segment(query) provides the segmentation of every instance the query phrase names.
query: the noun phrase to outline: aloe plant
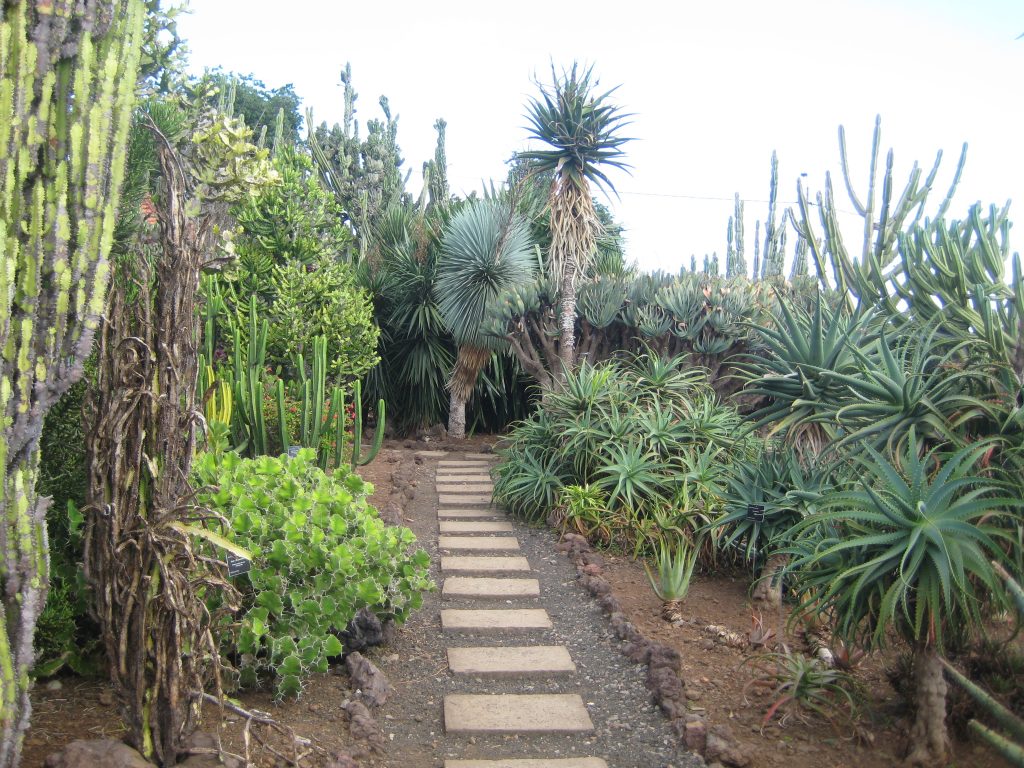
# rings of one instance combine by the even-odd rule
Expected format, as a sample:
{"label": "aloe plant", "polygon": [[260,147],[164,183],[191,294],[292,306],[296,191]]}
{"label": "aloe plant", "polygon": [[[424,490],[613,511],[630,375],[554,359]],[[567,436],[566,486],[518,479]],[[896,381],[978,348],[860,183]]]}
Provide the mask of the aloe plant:
{"label": "aloe plant", "polygon": [[946,691],[939,654],[950,632],[962,633],[982,625],[983,607],[997,596],[998,577],[989,559],[1004,557],[999,543],[1010,538],[1002,519],[1023,502],[1009,497],[1001,483],[972,473],[991,445],[972,445],[948,456],[935,450],[925,452],[912,429],[904,455],[891,460],[869,447],[853,462],[860,481],[857,488],[827,495],[818,511],[796,525],[790,533],[795,542],[783,550],[793,558],[788,571],[798,594],[807,595],[796,613],[811,607],[833,611],[838,636],[866,647],[881,646],[891,628],[914,649],[917,711],[911,731],[910,765],[942,765],[946,746]]}
{"label": "aloe plant", "polygon": [[692,544],[683,537],[679,537],[672,548],[664,541],[659,545],[656,577],[645,563],[645,569],[649,581],[656,595],[663,603],[661,615],[666,621],[673,622],[683,619],[680,610],[681,604],[689,592],[693,574],[700,552],[700,546]]}

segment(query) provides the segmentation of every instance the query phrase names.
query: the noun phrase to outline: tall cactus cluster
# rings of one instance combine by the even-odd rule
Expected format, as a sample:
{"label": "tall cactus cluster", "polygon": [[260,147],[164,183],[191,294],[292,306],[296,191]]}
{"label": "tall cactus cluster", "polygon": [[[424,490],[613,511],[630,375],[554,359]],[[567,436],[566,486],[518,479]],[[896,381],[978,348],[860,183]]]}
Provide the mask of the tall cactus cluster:
{"label": "tall cactus cluster", "polygon": [[4,467],[0,522],[0,768],[16,765],[30,714],[29,671],[34,660],[33,633],[47,594],[48,560],[45,515],[49,501],[35,492],[39,463],[39,439],[46,411],[83,373],[83,361],[90,352],[110,273],[107,258],[111,247],[135,92],[144,9],[141,0],[53,0],[46,2],[4,2],[0,27],[0,232],[0,305],[0,346],[3,350],[0,398],[3,410],[0,455]]}

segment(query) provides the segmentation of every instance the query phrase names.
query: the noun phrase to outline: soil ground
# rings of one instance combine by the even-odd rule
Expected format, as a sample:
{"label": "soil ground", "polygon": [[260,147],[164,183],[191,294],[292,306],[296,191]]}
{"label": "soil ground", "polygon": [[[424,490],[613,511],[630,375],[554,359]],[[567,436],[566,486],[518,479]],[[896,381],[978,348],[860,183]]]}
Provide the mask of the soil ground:
{"label": "soil ground", "polygon": [[[880,768],[898,765],[908,717],[884,672],[896,659],[896,653],[871,656],[859,665],[857,673],[868,691],[863,730],[868,740],[855,740],[821,722],[802,723],[791,719],[781,728],[777,722],[762,728],[761,719],[771,700],[748,693],[749,667],[743,663],[753,654],[716,644],[709,648],[703,626],[717,623],[745,636],[751,625],[747,581],[741,576],[698,577],[682,609],[686,622],[674,627],[660,618],[660,603],[652,593],[641,564],[627,558],[608,556],[604,573],[628,618],[649,638],[676,646],[683,655],[683,671],[694,709],[705,708],[712,723],[727,723],[754,757],[751,768]],[[444,743],[438,713],[441,704],[428,693],[447,671],[421,643],[422,633],[438,631],[429,620],[415,617],[399,631],[392,645],[373,649],[366,654],[387,674],[396,694],[376,713],[385,752],[363,756],[362,765],[429,768],[439,764]],[[38,684],[33,694],[32,726],[26,736],[23,766],[42,766],[45,756],[77,738],[119,737],[122,729],[106,682],[66,677]],[[244,706],[265,710],[303,736],[317,739],[330,749],[359,751],[361,744],[353,742],[341,704],[354,695],[344,670],[320,676],[308,682],[301,700],[276,706],[267,692],[250,692],[239,697]],[[378,459],[359,472],[376,487],[370,502],[382,508],[391,491],[392,473],[401,462],[411,460],[415,452],[435,448],[468,451],[487,450],[494,438],[478,437],[457,445],[388,440]],[[1001,767],[1005,764],[979,744],[954,743],[957,768]],[[626,744],[642,737],[640,731],[630,731],[630,717],[645,721],[648,713],[621,712],[618,739]],[[429,533],[412,502],[405,523],[426,539]],[[237,742],[242,727],[239,719],[230,717],[224,731],[226,742]],[[414,477],[413,487],[432,489],[432,474],[423,470]],[[596,611],[580,612],[596,623],[607,620]],[[638,687],[642,688],[643,668],[634,667]]]}

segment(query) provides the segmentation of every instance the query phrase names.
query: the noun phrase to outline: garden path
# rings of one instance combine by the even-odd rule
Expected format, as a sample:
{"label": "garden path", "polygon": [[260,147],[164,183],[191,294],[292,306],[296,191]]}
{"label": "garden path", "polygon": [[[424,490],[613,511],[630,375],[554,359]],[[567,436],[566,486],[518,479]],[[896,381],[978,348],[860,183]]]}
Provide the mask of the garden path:
{"label": "garden path", "polygon": [[[515,526],[505,513],[491,505],[491,469],[493,455],[468,453],[439,459],[435,471],[441,579],[440,625],[447,644],[448,685],[443,700],[444,732],[476,745],[477,737],[492,745],[490,754],[474,747],[472,758],[445,759],[444,768],[609,768],[606,760],[590,752],[597,744],[589,737],[595,732],[584,683],[579,678],[576,661],[566,645],[552,643],[553,618],[546,608],[544,574],[536,571],[521,550]],[[552,735],[562,735],[557,751],[560,756],[544,752]],[[561,681],[555,692],[535,692],[546,681]],[[563,610],[555,610],[555,621],[568,622],[583,615],[567,616]],[[491,738],[502,734],[514,737],[507,747]],[[662,761],[647,763],[637,754],[637,765],[666,765]],[[545,742],[531,746],[531,738]]]}

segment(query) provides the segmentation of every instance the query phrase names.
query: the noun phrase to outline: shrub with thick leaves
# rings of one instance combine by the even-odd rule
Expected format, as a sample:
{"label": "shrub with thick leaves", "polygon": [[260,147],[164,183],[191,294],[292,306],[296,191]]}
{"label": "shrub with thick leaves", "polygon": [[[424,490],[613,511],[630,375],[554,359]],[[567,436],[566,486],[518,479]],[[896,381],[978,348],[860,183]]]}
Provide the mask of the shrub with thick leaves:
{"label": "shrub with thick leaves", "polygon": [[237,579],[244,601],[239,621],[224,629],[221,639],[222,652],[236,664],[241,685],[254,685],[265,672],[274,674],[277,698],[300,694],[304,677],[327,670],[328,658],[343,653],[338,635],[361,608],[368,608],[382,619],[402,623],[421,603],[422,592],[433,587],[428,576],[429,558],[425,550],[410,551],[416,537],[405,527],[386,527],[366,498],[373,488],[356,474],[327,475],[317,467],[314,452],[305,448],[294,457],[244,459],[233,453],[201,455],[194,464],[198,484],[205,487],[198,500],[231,521],[228,537],[253,555],[251,571]]}

